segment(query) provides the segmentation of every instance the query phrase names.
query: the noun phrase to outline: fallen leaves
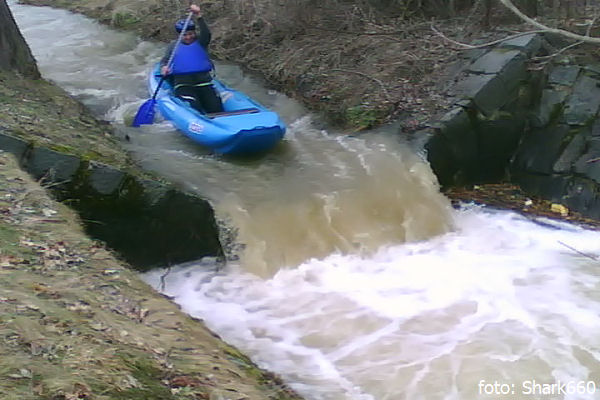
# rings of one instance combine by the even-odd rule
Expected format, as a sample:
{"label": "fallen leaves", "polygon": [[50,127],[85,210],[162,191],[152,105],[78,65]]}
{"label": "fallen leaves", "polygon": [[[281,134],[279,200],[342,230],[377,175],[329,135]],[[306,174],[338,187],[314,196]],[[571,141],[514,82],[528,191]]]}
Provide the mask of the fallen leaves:
{"label": "fallen leaves", "polygon": [[444,193],[452,200],[454,205],[458,205],[461,202],[472,202],[506,210],[511,210],[529,216],[544,217],[563,220],[586,227],[587,229],[600,230],[600,221],[590,219],[586,218],[575,212],[574,212],[564,205],[537,198],[529,197],[517,186],[510,184],[487,184],[483,185],[477,185],[470,188],[451,188]]}
{"label": "fallen leaves", "polygon": [[33,249],[40,258],[41,263],[45,269],[53,269],[57,270],[74,267],[82,264],[85,260],[73,250],[69,249],[63,241],[59,241],[54,243],[45,243],[33,241],[28,238],[21,238],[20,245]]}
{"label": "fallen leaves", "polygon": [[0,253],[0,268],[4,268],[11,269],[16,268],[17,265],[22,263],[25,259],[11,255],[1,255]]}
{"label": "fallen leaves", "polygon": [[563,205],[562,204],[558,204],[555,203],[551,204],[550,209],[553,213],[557,213],[564,217],[568,216],[569,214],[569,209]]}

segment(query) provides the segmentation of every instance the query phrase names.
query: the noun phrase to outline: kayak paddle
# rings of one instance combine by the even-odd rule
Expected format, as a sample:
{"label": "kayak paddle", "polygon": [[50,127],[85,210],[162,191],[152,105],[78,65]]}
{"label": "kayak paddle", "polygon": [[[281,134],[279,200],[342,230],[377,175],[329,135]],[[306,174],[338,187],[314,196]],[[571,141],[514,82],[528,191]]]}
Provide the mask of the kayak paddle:
{"label": "kayak paddle", "polygon": [[[152,124],[154,120],[156,97],[167,75],[163,75],[156,88],[151,99],[148,100],[143,103],[138,110],[132,123],[132,127],[138,127],[144,124]],[[193,14],[191,11],[187,17],[177,40],[166,65],[170,67],[175,55],[175,53],[181,41]]]}

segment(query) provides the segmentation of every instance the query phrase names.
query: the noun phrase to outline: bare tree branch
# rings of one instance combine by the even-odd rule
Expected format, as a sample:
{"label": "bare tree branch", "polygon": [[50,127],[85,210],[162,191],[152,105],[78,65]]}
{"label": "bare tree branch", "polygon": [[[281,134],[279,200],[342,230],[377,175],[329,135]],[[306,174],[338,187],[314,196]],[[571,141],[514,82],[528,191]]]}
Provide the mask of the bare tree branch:
{"label": "bare tree branch", "polygon": [[585,253],[561,241],[558,241],[558,243],[562,245],[580,255],[591,259],[598,262],[599,258],[593,255]]}
{"label": "bare tree branch", "polygon": [[431,23],[431,28],[434,33],[441,37],[445,40],[453,44],[466,49],[472,49],[483,48],[495,45],[502,42],[519,37],[531,34],[544,33],[549,31],[547,30],[536,30],[524,32],[519,33],[512,35],[490,42],[482,44],[476,45],[471,45],[464,43],[456,41],[447,37],[441,32]]}
{"label": "bare tree branch", "polygon": [[540,23],[529,17],[523,13],[509,0],[499,0],[501,3],[515,14],[522,20],[532,25],[549,33],[553,33],[561,35],[568,38],[587,43],[600,44],[600,38],[596,37],[590,37],[588,33],[588,35],[580,35],[566,30],[553,28],[548,27]]}
{"label": "bare tree branch", "polygon": [[542,60],[546,61],[551,59],[559,55],[565,51],[569,49],[573,48],[584,43],[585,42],[579,41],[578,41],[562,48],[554,53],[546,56],[540,56],[532,57],[532,60],[537,61],[542,61]]}

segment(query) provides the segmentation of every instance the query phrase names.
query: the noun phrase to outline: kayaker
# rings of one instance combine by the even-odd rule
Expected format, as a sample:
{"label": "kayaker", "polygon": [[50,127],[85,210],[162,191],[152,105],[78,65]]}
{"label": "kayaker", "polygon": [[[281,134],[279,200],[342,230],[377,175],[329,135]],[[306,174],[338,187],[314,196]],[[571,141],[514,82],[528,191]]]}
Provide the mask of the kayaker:
{"label": "kayaker", "polygon": [[[211,71],[214,69],[208,53],[208,48],[211,38],[211,33],[203,17],[199,6],[192,4],[189,11],[197,18],[197,22],[190,20],[175,53],[171,67],[166,65],[176,44],[174,40],[167,48],[164,56],[161,61],[161,74],[170,76],[174,91],[177,96],[191,103],[192,107],[204,113],[214,113],[223,111],[222,102],[212,83]],[[179,36],[185,25],[185,20],[180,20],[175,23],[175,29]]]}

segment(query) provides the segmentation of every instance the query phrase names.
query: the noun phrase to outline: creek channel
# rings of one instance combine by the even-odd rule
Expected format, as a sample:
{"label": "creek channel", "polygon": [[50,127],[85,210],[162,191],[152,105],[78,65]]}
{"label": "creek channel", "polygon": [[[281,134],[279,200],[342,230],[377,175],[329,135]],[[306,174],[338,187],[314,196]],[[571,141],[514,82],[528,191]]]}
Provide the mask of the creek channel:
{"label": "creek channel", "polygon": [[268,154],[248,160],[215,156],[186,139],[164,121],[138,129],[126,126],[139,106],[148,98],[145,76],[166,45],[143,41],[131,34],[114,31],[87,18],[61,10],[8,3],[37,61],[42,74],[87,105],[99,118],[109,121],[140,165],[210,200],[224,229],[228,263],[217,270],[213,260],[200,260],[141,275],[149,284],[172,297],[188,313],[201,319],[225,340],[241,349],[262,367],[278,374],[306,399],[357,400],[513,398],[550,398],[542,394],[553,388],[556,399],[597,399],[600,387],[600,233],[544,219],[529,219],[515,214],[467,205],[455,210],[439,191],[436,179],[420,153],[386,129],[351,138],[325,126],[293,100],[269,90],[236,65],[217,63],[218,78],[281,114],[289,129],[283,142]]}

